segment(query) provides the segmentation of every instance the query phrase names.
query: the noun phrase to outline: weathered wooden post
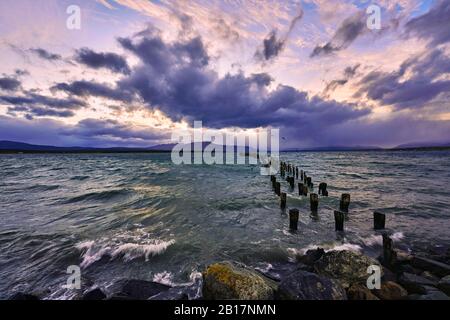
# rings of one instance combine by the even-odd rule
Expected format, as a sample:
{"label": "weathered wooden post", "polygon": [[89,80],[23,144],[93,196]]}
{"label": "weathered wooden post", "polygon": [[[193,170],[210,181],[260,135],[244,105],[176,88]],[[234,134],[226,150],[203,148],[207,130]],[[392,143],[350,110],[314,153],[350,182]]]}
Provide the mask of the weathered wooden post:
{"label": "weathered wooden post", "polygon": [[289,177],[289,181],[288,181],[290,185],[290,188],[293,189],[295,188],[295,181],[294,177]]}
{"label": "weathered wooden post", "polygon": [[308,194],[308,188],[304,183],[302,189],[302,194],[305,196],[309,195]]}
{"label": "weathered wooden post", "polygon": [[338,231],[344,231],[344,224],[345,214],[344,212],[335,210],[334,212],[335,222],[335,230]]}
{"label": "weathered wooden post", "polygon": [[286,193],[282,192],[284,193],[281,193],[280,200],[280,207],[281,209],[285,209],[286,207],[286,203],[287,197]]}
{"label": "weathered wooden post", "polygon": [[312,182],[312,178],[311,177],[307,177],[307,186],[310,187],[311,187]]}
{"label": "weathered wooden post", "polygon": [[346,212],[348,212],[350,201],[350,194],[343,194],[341,195],[340,206],[340,210]]}
{"label": "weathered wooden post", "polygon": [[289,213],[290,229],[292,230],[296,230],[298,229],[299,211],[300,210],[293,208],[295,209],[291,209],[290,208]]}
{"label": "weathered wooden post", "polygon": [[302,180],[303,182],[304,178],[304,173],[302,169],[300,172],[300,180]]}
{"label": "weathered wooden post", "polygon": [[298,186],[299,196],[302,196],[303,194],[303,183],[298,183]]}
{"label": "weathered wooden post", "polygon": [[377,230],[385,229],[385,214],[375,211],[373,215],[374,219],[374,229]]}
{"label": "weathered wooden post", "polygon": [[318,189],[319,189],[318,191],[319,195],[326,196],[328,196],[327,185],[327,183],[322,182],[321,184],[320,182]]}
{"label": "weathered wooden post", "polygon": [[318,209],[319,199],[318,195],[314,193],[311,193],[310,196],[310,202],[311,212],[316,213],[317,213]]}
{"label": "weathered wooden post", "polygon": [[281,193],[281,186],[280,182],[276,182],[275,185],[275,192],[279,197]]}
{"label": "weathered wooden post", "polygon": [[299,177],[299,171],[297,166],[296,168],[296,177],[297,181]]}
{"label": "weathered wooden post", "polygon": [[394,249],[393,248],[393,240],[389,237],[387,233],[383,233],[383,261],[384,265],[388,266],[392,266],[395,262],[397,255]]}

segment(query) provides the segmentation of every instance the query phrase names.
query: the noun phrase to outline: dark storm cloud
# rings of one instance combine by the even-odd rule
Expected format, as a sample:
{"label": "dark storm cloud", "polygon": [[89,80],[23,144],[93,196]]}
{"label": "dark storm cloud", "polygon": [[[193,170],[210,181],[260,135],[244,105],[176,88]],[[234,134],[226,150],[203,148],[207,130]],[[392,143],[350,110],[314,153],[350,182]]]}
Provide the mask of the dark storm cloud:
{"label": "dark storm cloud", "polygon": [[324,55],[328,55],[346,48],[356,40],[360,35],[364,33],[366,26],[366,22],[365,17],[363,12],[358,12],[358,13],[344,20],[338,28],[336,32],[330,41],[323,45],[316,46],[310,56],[313,57]]}
{"label": "dark storm cloud", "polygon": [[16,113],[25,113],[28,118],[32,118],[33,116],[40,117],[46,116],[63,117],[71,117],[75,115],[74,111],[86,106],[84,102],[77,99],[68,98],[64,99],[49,97],[25,91],[23,96],[0,95],[0,102],[9,105],[8,112],[10,114],[16,115]]}
{"label": "dark storm cloud", "polygon": [[[442,49],[436,49],[419,56],[416,56],[405,61],[397,71],[389,73],[374,71],[366,75],[360,82],[360,88],[354,97],[359,97],[365,95],[370,99],[378,101],[384,105],[394,105],[397,109],[412,108],[418,109],[423,107],[441,94],[450,92],[450,82],[441,76],[450,73],[450,58]],[[403,79],[406,74],[408,79]]]}
{"label": "dark storm cloud", "polygon": [[18,90],[21,86],[21,82],[15,78],[9,77],[5,76],[7,77],[0,77],[0,89],[8,91],[14,91]]}
{"label": "dark storm cloud", "polygon": [[263,41],[262,48],[258,49],[256,53],[255,52],[255,57],[259,60],[263,61],[267,61],[277,57],[284,48],[291,33],[297,23],[302,19],[304,13],[302,9],[299,14],[291,21],[287,34],[283,37],[279,37],[276,30],[272,30]]}
{"label": "dark storm cloud", "polygon": [[17,107],[8,107],[8,113],[14,115],[18,112],[21,113],[25,113],[26,118],[31,119],[35,117],[40,117],[51,116],[55,117],[66,118],[74,116],[76,114],[70,110],[57,110],[50,108],[34,106],[21,106]]}
{"label": "dark storm cloud", "polygon": [[117,122],[119,121],[111,120],[85,119],[80,121],[76,127],[65,130],[64,129],[62,134],[88,138],[97,137],[112,137],[126,140],[131,139],[137,139],[150,141],[163,139],[170,137],[166,132],[151,130],[147,128],[143,129],[139,129]]}
{"label": "dark storm cloud", "polygon": [[29,49],[30,52],[36,55],[42,59],[50,61],[57,61],[62,60],[62,56],[58,54],[52,53],[42,48],[33,48]]}
{"label": "dark storm cloud", "polygon": [[26,95],[22,96],[13,96],[1,95],[0,100],[8,104],[20,106],[27,105],[42,105],[53,108],[59,109],[63,108],[72,109],[79,109],[86,106],[84,102],[80,100],[71,98],[64,99],[49,97],[29,92],[26,92]]}
{"label": "dark storm cloud", "polygon": [[18,141],[35,144],[62,146],[106,147],[123,146],[147,147],[167,138],[167,133],[146,128],[138,129],[119,124],[105,120],[85,119],[74,125],[65,124],[59,121],[46,118],[34,118],[31,116],[27,118],[33,121],[25,119],[0,115],[0,136],[2,140]]}
{"label": "dark storm cloud", "polygon": [[450,41],[450,1],[446,0],[437,0],[428,13],[412,19],[405,25],[405,28],[408,36],[414,36],[428,41],[428,46],[433,47]]}
{"label": "dark storm cloud", "polygon": [[311,121],[320,126],[365,116],[370,112],[366,109],[359,109],[350,104],[343,104],[333,101],[325,101],[317,97],[311,97],[306,93],[291,87],[281,85],[271,92],[268,88],[273,79],[268,75],[263,73],[246,76],[242,73],[228,74],[222,77],[208,67],[209,58],[200,38],[182,42],[166,43],[156,34],[144,37],[118,39],[123,47],[137,55],[142,60],[142,65],[136,68],[130,76],[122,78],[116,86],[122,91],[135,93],[150,108],[157,108],[174,121],[187,120],[202,120],[204,125],[215,128],[235,126],[248,128],[271,125],[304,125]]}
{"label": "dark storm cloud", "polygon": [[343,73],[343,78],[330,81],[325,88],[323,93],[326,95],[330,92],[334,91],[335,90],[339,87],[344,85],[347,84],[350,79],[354,77],[357,71],[357,70],[360,66],[360,64],[356,64],[358,65],[346,67]]}
{"label": "dark storm cloud", "polygon": [[50,89],[53,91],[63,91],[71,95],[82,97],[90,97],[88,96],[100,97],[118,101],[127,102],[131,102],[132,98],[129,94],[116,88],[112,88],[105,84],[98,83],[91,81],[80,80],[70,83],[59,83],[55,85]]}
{"label": "dark storm cloud", "polygon": [[76,51],[75,60],[78,62],[87,66],[91,68],[98,69],[104,68],[117,73],[130,74],[130,69],[125,58],[117,54],[113,53],[104,53],[102,52],[98,53],[88,48],[83,48]]}

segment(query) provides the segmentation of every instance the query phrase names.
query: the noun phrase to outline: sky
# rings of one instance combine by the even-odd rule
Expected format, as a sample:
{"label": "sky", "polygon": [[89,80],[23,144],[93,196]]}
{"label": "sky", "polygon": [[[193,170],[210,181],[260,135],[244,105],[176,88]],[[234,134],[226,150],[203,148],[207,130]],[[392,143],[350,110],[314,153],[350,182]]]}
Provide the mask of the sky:
{"label": "sky", "polygon": [[[194,121],[202,121],[203,126],[219,133],[250,134],[269,128],[280,129],[282,148],[345,146],[368,146],[391,147],[409,143],[450,143],[450,4],[449,0],[291,0],[179,0],[1,0],[0,7],[0,139],[57,146],[111,147],[115,146],[144,147],[171,142],[171,134],[193,127]],[[74,17],[70,7],[79,7],[79,28],[69,28],[67,22]],[[375,6],[380,10],[380,28],[373,28],[374,11],[366,11]]]}

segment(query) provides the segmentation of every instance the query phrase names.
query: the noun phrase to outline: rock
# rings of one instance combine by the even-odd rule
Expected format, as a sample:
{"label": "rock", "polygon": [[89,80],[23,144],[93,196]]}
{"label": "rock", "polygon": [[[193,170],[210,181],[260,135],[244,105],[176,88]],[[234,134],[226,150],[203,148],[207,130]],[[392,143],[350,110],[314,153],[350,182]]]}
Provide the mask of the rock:
{"label": "rock", "polygon": [[338,282],[306,271],[299,270],[291,274],[282,280],[277,290],[276,298],[282,300],[346,300],[346,292]]}
{"label": "rock", "polygon": [[440,279],[428,271],[425,271],[420,274],[420,275],[425,278],[434,282],[439,282]]}
{"label": "rock", "polygon": [[398,284],[392,281],[388,281],[381,284],[381,288],[379,290],[377,289],[373,290],[374,295],[375,295],[382,300],[401,300],[405,299],[408,295],[408,291]]}
{"label": "rock", "polygon": [[441,291],[433,287],[430,287],[426,286],[425,289],[426,291],[424,295],[422,295],[417,299],[420,300],[450,300],[450,298],[445,294]]}
{"label": "rock", "polygon": [[412,261],[413,257],[414,256],[409,253],[408,252],[397,249],[395,250],[396,252],[397,262],[400,263],[409,263]]}
{"label": "rock", "polygon": [[358,284],[354,284],[350,286],[350,287],[347,291],[347,296],[349,300],[379,300],[377,296],[376,296],[366,287],[362,285]]}
{"label": "rock", "polygon": [[444,277],[448,275],[450,275],[450,266],[444,263],[430,259],[422,257],[415,256],[412,260],[411,262],[412,266],[423,270],[429,271],[439,277]]}
{"label": "rock", "polygon": [[208,300],[223,300],[227,299],[240,300],[269,300],[273,299],[276,288],[276,283],[253,271],[243,267],[239,267],[234,265],[229,262],[223,262],[209,265],[203,274],[203,297]]}
{"label": "rock", "polygon": [[40,300],[39,297],[38,297],[34,295],[20,292],[16,293],[7,300],[20,300],[25,301]]}
{"label": "rock", "polygon": [[137,300],[146,300],[153,296],[168,290],[172,287],[162,284],[148,281],[131,279],[132,280],[120,280],[113,285],[113,294],[110,300],[121,300],[121,298]]}
{"label": "rock", "polygon": [[331,251],[326,253],[314,264],[314,268],[317,273],[332,278],[339,280],[345,287],[349,287],[352,283],[358,283],[365,284],[369,276],[367,270],[369,266],[374,265],[380,266],[381,270],[383,270],[378,261],[364,255],[350,251]]}
{"label": "rock", "polygon": [[96,288],[87,292],[82,296],[82,300],[102,300],[106,299],[106,296],[103,291],[99,288]]}
{"label": "rock", "polygon": [[312,265],[318,260],[325,254],[325,252],[323,248],[318,248],[316,249],[308,250],[305,254],[297,257],[297,259],[298,261],[307,265]]}
{"label": "rock", "polygon": [[312,267],[301,263],[280,263],[274,262],[268,268],[267,266],[263,267],[255,267],[254,269],[259,272],[264,276],[279,283],[284,277],[298,270],[312,271]]}
{"label": "rock", "polygon": [[170,300],[174,301],[175,300],[188,300],[188,296],[186,292],[185,288],[172,288],[168,290],[160,293],[149,298],[149,300]]}
{"label": "rock", "polygon": [[450,276],[446,276],[440,280],[438,284],[438,288],[444,292],[445,294],[450,295]]}
{"label": "rock", "polygon": [[426,294],[426,286],[434,286],[438,285],[434,282],[430,280],[420,276],[408,273],[405,273],[400,276],[399,281],[399,282],[408,292],[409,293]]}

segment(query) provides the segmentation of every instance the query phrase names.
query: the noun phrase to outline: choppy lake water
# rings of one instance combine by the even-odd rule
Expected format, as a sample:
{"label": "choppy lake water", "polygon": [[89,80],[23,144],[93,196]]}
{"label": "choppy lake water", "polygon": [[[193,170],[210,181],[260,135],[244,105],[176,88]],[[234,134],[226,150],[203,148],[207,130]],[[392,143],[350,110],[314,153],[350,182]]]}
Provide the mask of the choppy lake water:
{"label": "choppy lake water", "polygon": [[[310,216],[309,198],[300,198],[297,191],[288,193],[287,206],[300,208],[299,232],[288,232],[288,217],[280,212],[278,198],[272,190],[269,177],[259,175],[259,167],[248,165],[172,165],[169,154],[114,154],[0,155],[0,298],[6,298],[16,291],[49,291],[47,298],[70,298],[74,293],[61,288],[67,279],[66,268],[70,265],[80,265],[83,277],[92,285],[107,286],[117,279],[132,278],[175,284],[191,284],[208,263],[224,260],[235,260],[257,268],[269,268],[272,264],[288,262],[299,251],[319,245],[329,248],[360,250],[376,255],[379,251],[380,236],[372,230],[372,214],[375,209],[387,214],[387,226],[394,237],[396,245],[406,249],[446,248],[450,246],[450,151],[382,151],[366,152],[282,153],[281,158],[304,169],[313,179],[316,193],[318,182],[327,182],[330,196],[320,198],[318,218]],[[334,230],[333,210],[338,207],[340,193],[350,193],[352,198],[345,236],[337,235]],[[283,181],[282,188],[288,192],[287,183]]]}

